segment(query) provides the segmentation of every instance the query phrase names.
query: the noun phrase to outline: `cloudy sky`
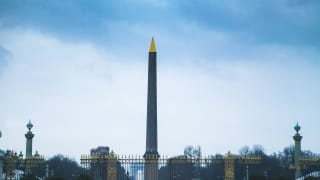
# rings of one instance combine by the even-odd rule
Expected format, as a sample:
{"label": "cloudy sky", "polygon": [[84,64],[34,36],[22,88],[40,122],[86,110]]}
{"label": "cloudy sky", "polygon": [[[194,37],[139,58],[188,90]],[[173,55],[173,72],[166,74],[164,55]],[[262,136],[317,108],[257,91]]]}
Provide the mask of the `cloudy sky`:
{"label": "cloudy sky", "polygon": [[34,149],[48,157],[60,153],[79,159],[81,154],[89,153],[91,148],[103,145],[108,146],[119,154],[143,154],[145,150],[145,142],[147,79],[147,62],[150,40],[154,35],[158,52],[158,129],[159,153],[163,155],[175,155],[183,153],[184,147],[188,145],[200,145],[204,154],[226,153],[229,149],[236,154],[243,145],[251,146],[258,144],[263,145],[267,153],[282,151],[284,147],[292,144],[293,127],[298,120],[302,127],[301,132],[303,136],[302,148],[319,153],[320,99],[320,0],[278,0],[214,1],[210,0],[194,1],[150,0],[68,0],[37,0],[33,1],[11,0],[0,0],[0,129],[3,135],[0,141],[0,148],[25,152],[25,141],[26,125],[30,118],[34,126]]}

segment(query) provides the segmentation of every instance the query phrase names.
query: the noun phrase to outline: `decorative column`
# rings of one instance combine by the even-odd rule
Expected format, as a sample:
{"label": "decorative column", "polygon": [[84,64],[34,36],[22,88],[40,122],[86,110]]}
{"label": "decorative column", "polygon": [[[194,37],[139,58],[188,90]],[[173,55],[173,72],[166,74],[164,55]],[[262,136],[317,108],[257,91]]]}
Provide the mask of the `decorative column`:
{"label": "decorative column", "polygon": [[225,157],[224,161],[225,165],[225,176],[224,180],[233,180],[235,179],[234,172],[234,167],[236,156],[230,153],[230,150]]}
{"label": "decorative column", "polygon": [[33,160],[32,151],[32,142],[34,135],[31,130],[33,126],[33,125],[29,119],[29,123],[25,126],[28,128],[28,132],[25,134],[26,140],[26,146],[25,163],[24,161],[25,167],[25,174],[31,174],[32,158]]}
{"label": "decorative column", "polygon": [[28,132],[25,134],[26,140],[26,158],[31,158],[32,156],[32,140],[34,136],[34,135],[31,130],[33,126],[33,125],[29,119],[29,123],[25,126],[28,128]]}
{"label": "decorative column", "polygon": [[149,51],[148,74],[148,85],[147,108],[147,117],[146,140],[146,151],[144,155],[145,163],[144,176],[144,180],[158,180],[158,163],[159,155],[157,149],[157,84],[157,75],[156,60],[157,56],[155,43],[153,38],[152,38],[150,47]]}
{"label": "decorative column", "polygon": [[298,123],[297,123],[295,127],[294,128],[296,132],[296,133],[293,137],[293,138],[295,142],[294,162],[295,174],[295,179],[297,179],[301,177],[301,166],[300,162],[301,154],[301,143],[302,137],[299,133],[299,131],[301,128]]}
{"label": "decorative column", "polygon": [[107,156],[107,179],[110,180],[116,180],[117,176],[117,159],[116,155],[112,152]]}

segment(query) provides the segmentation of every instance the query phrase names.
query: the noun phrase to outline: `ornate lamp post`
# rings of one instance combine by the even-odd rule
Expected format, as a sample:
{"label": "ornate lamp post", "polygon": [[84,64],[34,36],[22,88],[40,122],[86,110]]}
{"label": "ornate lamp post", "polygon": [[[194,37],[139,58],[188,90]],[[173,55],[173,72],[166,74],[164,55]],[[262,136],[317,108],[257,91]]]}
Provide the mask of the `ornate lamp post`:
{"label": "ornate lamp post", "polygon": [[294,160],[295,174],[295,179],[299,178],[300,176],[301,178],[301,167],[300,163],[301,153],[301,143],[302,137],[299,133],[299,131],[301,128],[298,123],[297,123],[295,127],[294,128],[296,132],[296,133],[293,137],[293,138],[295,142],[295,151],[294,155],[295,161]]}
{"label": "ornate lamp post", "polygon": [[[32,139],[34,135],[31,130],[33,126],[30,121],[27,125],[28,131],[25,135],[26,139],[26,155],[24,159],[23,156],[22,152],[19,153],[19,155],[15,152],[9,150],[5,152],[0,149],[0,180],[4,179],[3,178],[3,168],[5,167],[6,178],[12,179],[16,176],[16,172],[14,172],[18,169],[22,170],[23,169],[25,170],[25,174],[31,174],[31,169],[38,166],[44,162],[44,160],[43,156],[40,156],[37,151],[36,151],[35,155],[32,155]],[[0,131],[0,139],[2,135]]]}
{"label": "ornate lamp post", "polygon": [[[25,126],[29,129],[25,135],[26,139],[26,152],[25,159],[23,159],[23,166],[25,170],[25,174],[27,175],[32,173],[31,169],[38,166],[38,165],[42,164],[44,160],[43,156],[40,156],[38,152],[36,150],[36,152],[33,156],[32,153],[32,140],[34,136],[33,132],[31,130],[33,127],[33,125],[29,119],[29,123]],[[21,151],[19,156],[21,160],[23,157],[22,152]]]}
{"label": "ornate lamp post", "polygon": [[[295,149],[294,155],[294,159],[293,164],[291,164],[289,168],[293,170],[295,170],[295,179],[297,179],[301,177],[302,175],[301,170],[309,165],[319,165],[320,163],[320,158],[316,157],[312,157],[302,156],[301,151],[301,143],[302,137],[299,132],[301,128],[298,123],[297,123],[294,128],[296,132],[297,133],[293,136],[294,142],[295,140],[295,145],[294,149]],[[290,158],[292,163],[292,157],[289,157],[289,160]]]}

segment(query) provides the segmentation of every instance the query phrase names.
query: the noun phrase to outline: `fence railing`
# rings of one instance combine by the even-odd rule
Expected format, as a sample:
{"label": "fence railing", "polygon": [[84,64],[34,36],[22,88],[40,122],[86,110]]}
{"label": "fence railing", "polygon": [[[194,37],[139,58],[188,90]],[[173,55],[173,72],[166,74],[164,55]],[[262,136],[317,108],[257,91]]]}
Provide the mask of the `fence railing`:
{"label": "fence railing", "polygon": [[[158,168],[158,180],[190,180],[234,179],[234,166],[240,162],[248,164],[251,163],[246,159],[240,158],[230,158],[230,156],[222,157],[221,158],[213,157],[199,158],[184,156],[185,155],[168,158],[169,157],[159,157],[156,161],[146,162],[142,156],[119,156],[111,154],[107,155],[81,155],[81,164],[84,169],[84,173],[92,177],[97,180],[143,180],[146,163],[154,163]],[[259,163],[260,157],[250,157],[255,161],[250,162]],[[227,168],[228,173],[224,173]],[[233,161],[235,163],[230,163],[229,161]]]}

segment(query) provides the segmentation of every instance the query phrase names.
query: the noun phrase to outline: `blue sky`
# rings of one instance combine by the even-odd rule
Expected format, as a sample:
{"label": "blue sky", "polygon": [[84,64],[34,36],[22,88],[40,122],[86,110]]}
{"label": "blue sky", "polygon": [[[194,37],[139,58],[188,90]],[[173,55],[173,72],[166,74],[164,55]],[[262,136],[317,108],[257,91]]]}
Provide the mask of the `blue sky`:
{"label": "blue sky", "polygon": [[249,0],[242,2],[233,0],[222,2],[216,1],[122,0],[98,1],[72,0],[68,1],[52,0],[23,1],[15,0],[0,0],[0,128],[3,134],[0,149],[25,150],[24,134],[27,130],[25,125],[30,118],[34,125],[34,148],[47,156],[62,153],[78,158],[80,154],[88,153],[90,148],[102,145],[110,146],[118,154],[144,154],[145,142],[147,67],[148,50],[151,37],[155,37],[158,53],[158,93],[159,153],[165,155],[176,155],[181,153],[186,145],[200,145],[204,154],[226,153],[229,149],[236,154],[242,146],[259,144],[265,147],[267,153],[281,151],[284,147],[292,144],[293,127],[298,120],[301,125],[303,138],[302,147],[318,153],[320,149],[316,142],[320,137],[317,127],[320,125],[320,60],[320,2],[316,0],[273,0],[267,1]]}

